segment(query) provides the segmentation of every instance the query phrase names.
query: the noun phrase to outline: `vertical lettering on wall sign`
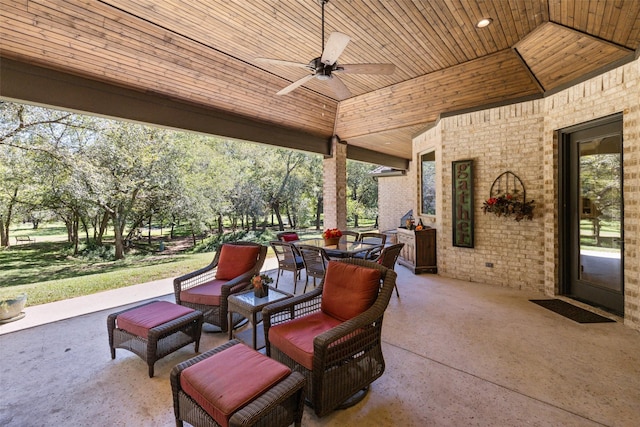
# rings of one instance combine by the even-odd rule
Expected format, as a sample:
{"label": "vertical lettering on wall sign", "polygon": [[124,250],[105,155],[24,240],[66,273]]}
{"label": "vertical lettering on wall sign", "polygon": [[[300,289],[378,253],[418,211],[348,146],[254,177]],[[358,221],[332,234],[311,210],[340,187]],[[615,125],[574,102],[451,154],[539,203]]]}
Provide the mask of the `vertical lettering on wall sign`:
{"label": "vertical lettering on wall sign", "polygon": [[461,247],[474,248],[474,242],[473,185],[473,160],[452,161],[452,179],[453,227],[453,245]]}

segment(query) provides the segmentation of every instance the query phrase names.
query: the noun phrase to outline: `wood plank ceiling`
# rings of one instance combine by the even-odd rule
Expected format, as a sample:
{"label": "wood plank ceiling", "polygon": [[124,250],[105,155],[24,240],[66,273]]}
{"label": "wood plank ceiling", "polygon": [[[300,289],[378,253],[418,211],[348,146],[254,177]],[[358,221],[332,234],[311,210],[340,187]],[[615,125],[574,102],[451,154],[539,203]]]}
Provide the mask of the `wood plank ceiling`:
{"label": "wood plank ceiling", "polygon": [[[334,30],[350,35],[351,41],[338,60],[342,64],[388,62],[397,66],[392,75],[340,74],[353,96],[338,100],[326,82],[314,79],[285,96],[274,95],[277,91],[309,73],[305,69],[258,63],[255,58],[262,57],[305,63],[322,54],[321,7],[316,0],[0,0],[0,58],[43,67],[119,87],[150,93],[329,139],[334,133],[350,145],[403,159],[411,159],[411,136],[435,122],[441,114],[540,96],[635,57],[640,44],[640,0],[387,0],[383,1],[331,0],[325,7],[325,37]],[[475,27],[480,18],[492,18],[492,24],[485,28]]]}

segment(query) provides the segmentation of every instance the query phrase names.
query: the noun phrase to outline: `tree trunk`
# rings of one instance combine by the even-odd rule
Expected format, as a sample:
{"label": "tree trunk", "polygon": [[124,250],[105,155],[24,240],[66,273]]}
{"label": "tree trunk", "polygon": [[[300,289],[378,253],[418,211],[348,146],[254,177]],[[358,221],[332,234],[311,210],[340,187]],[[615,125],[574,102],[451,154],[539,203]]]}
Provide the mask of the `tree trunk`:
{"label": "tree trunk", "polygon": [[218,216],[218,234],[221,235],[223,234],[223,218],[221,213],[219,213]]}
{"label": "tree trunk", "polygon": [[74,218],[72,223],[73,231],[74,256],[77,256],[79,252],[78,250],[79,236],[79,215],[76,213],[74,213]]}
{"label": "tree trunk", "polygon": [[115,240],[115,260],[124,259],[124,249],[123,230],[124,226],[123,226],[119,210],[118,208],[112,216],[113,220]]}
{"label": "tree trunk", "polygon": [[282,218],[280,211],[280,207],[279,202],[273,202],[272,205],[273,212],[275,213],[278,224],[278,230],[280,231],[284,231],[284,226]]}
{"label": "tree trunk", "polygon": [[0,225],[1,230],[0,233],[0,246],[4,247],[8,247],[9,245],[10,230],[9,229],[11,223],[13,207],[16,201],[18,192],[18,188],[16,187],[7,207],[6,219],[0,215],[0,219],[2,222]]}
{"label": "tree trunk", "polygon": [[103,244],[102,240],[108,226],[109,221],[111,218],[111,216],[108,211],[105,211],[103,215],[102,214],[102,219],[99,228],[98,234],[96,239],[96,243],[98,246],[102,246]]}

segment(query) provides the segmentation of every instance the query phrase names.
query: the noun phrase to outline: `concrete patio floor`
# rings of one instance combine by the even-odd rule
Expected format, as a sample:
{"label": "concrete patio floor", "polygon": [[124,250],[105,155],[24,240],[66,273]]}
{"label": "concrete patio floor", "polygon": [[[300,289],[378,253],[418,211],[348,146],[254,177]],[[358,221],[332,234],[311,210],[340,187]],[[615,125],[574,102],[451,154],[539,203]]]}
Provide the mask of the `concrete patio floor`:
{"label": "concrete patio floor", "polygon": [[[637,426],[640,419],[640,334],[619,323],[579,324],[527,301],[545,295],[428,275],[413,275],[404,267],[396,266],[400,299],[393,294],[383,324],[383,349],[387,364],[385,374],[373,384],[367,398],[352,408],[337,411],[319,420],[308,407],[303,418],[303,426]],[[1,387],[0,426],[76,425],[109,426],[175,426],[169,377],[172,366],[194,356],[192,344],[155,363],[155,378],[148,378],[146,363],[133,354],[119,349],[115,360],[110,359],[106,323],[108,313],[150,299],[173,300],[170,279],[42,306],[28,307],[25,319],[0,326]],[[226,334],[203,333],[201,352],[227,341]],[[279,287],[292,292],[292,274],[285,271]],[[269,259],[264,268],[274,274],[275,260]],[[302,291],[304,279],[298,282],[297,294]]]}

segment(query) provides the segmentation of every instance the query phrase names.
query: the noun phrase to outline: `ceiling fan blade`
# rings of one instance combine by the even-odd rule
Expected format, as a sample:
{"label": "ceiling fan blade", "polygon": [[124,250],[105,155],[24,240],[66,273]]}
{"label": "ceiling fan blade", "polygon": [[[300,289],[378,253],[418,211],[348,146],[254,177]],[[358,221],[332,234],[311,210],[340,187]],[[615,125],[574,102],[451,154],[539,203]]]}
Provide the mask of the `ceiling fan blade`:
{"label": "ceiling fan blade", "polygon": [[276,65],[289,66],[293,67],[310,69],[310,67],[308,63],[306,64],[294,62],[275,59],[265,58],[255,58],[255,61],[260,63]]}
{"label": "ceiling fan blade", "polygon": [[396,66],[393,64],[384,64],[373,63],[369,64],[339,64],[337,69],[335,70],[343,73],[356,74],[374,74],[389,75],[394,73]]}
{"label": "ceiling fan blade", "polygon": [[326,45],[322,54],[321,61],[324,64],[329,65],[333,65],[349,43],[351,38],[347,35],[337,32],[332,32],[329,37]]}
{"label": "ceiling fan blade", "polygon": [[315,75],[311,74],[308,75],[294,82],[288,86],[276,93],[278,95],[283,95],[287,94],[308,81],[315,77]]}
{"label": "ceiling fan blade", "polygon": [[341,100],[351,97],[351,92],[347,87],[342,80],[335,75],[332,75],[330,79],[327,81],[329,85],[340,101]]}

